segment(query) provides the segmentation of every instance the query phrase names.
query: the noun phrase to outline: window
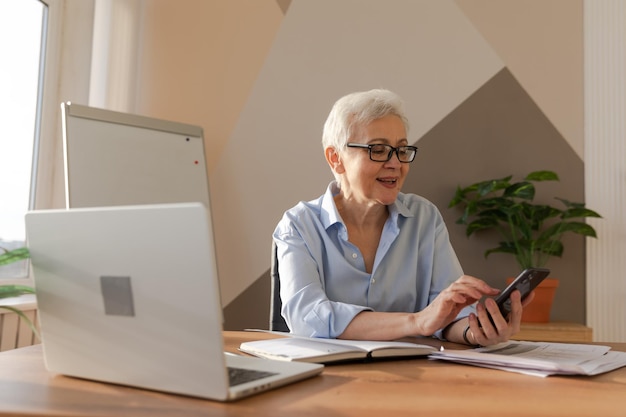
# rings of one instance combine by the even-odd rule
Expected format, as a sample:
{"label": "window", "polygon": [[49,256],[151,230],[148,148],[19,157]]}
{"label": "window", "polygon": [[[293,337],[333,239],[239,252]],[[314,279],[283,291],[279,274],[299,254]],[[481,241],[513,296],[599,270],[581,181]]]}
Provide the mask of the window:
{"label": "window", "polygon": [[[0,47],[3,63],[0,68],[0,116],[2,131],[0,138],[0,192],[2,196],[0,200],[0,247],[9,250],[24,246],[25,240],[24,215],[34,202],[34,190],[31,186],[31,178],[34,158],[33,151],[36,147],[39,130],[41,92],[42,61],[47,12],[47,7],[43,2],[36,0],[2,0],[0,4]],[[0,279],[26,277],[28,270],[27,261],[0,266]]]}

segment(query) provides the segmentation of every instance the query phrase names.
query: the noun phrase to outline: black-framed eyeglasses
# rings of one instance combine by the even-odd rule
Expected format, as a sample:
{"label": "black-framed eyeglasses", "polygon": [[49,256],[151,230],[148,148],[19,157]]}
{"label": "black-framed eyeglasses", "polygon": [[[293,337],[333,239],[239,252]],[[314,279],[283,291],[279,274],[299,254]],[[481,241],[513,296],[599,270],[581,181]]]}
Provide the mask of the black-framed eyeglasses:
{"label": "black-framed eyeglasses", "polygon": [[402,163],[411,163],[415,158],[418,148],[414,146],[403,146],[395,147],[385,144],[369,144],[347,143],[346,147],[359,148],[367,148],[369,152],[369,157],[372,161],[379,162],[386,162],[390,160],[394,152],[396,153],[398,160]]}

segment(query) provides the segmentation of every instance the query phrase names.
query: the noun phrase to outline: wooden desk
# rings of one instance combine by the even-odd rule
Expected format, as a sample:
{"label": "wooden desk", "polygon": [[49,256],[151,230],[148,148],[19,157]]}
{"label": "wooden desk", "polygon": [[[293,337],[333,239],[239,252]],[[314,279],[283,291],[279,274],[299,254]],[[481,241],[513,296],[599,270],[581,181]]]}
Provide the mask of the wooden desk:
{"label": "wooden desk", "polygon": [[[44,369],[40,344],[0,353],[0,415],[93,416],[299,416],[415,416],[419,415],[450,416],[604,416],[623,416],[626,409],[626,368],[593,377],[554,377],[542,378],[439,361],[417,359],[327,366],[322,375],[233,403],[221,403],[88,381],[51,374]],[[257,333],[225,332],[227,349],[234,352],[242,341],[273,336]],[[626,343],[610,344],[614,349],[626,351]]]}
{"label": "wooden desk", "polygon": [[592,333],[592,329],[582,324],[566,322],[551,322],[547,323],[522,323],[520,331],[512,338],[516,340],[556,342],[577,343],[589,343],[593,341]]}

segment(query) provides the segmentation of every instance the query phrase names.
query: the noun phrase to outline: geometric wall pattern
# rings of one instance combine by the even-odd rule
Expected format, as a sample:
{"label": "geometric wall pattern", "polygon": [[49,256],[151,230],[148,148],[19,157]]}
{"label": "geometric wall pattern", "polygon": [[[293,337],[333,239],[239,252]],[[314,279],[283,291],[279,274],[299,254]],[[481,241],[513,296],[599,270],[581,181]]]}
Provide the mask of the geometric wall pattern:
{"label": "geometric wall pattern", "polygon": [[[575,200],[583,199],[582,0],[548,0],[537,2],[510,0],[255,0],[183,0],[179,2],[155,0],[143,3],[137,113],[201,125],[205,132],[213,217],[226,329],[267,326],[271,232],[285,210],[298,202],[322,195],[332,176],[322,154],[321,128],[333,102],[346,93],[380,87],[396,91],[405,99],[410,126],[409,137],[421,149],[404,190],[424,195],[436,203],[446,218],[451,237],[466,271],[498,285],[500,277],[514,274],[512,263],[493,255],[487,264],[475,242],[468,243],[446,204],[457,183],[490,177],[524,174],[534,168],[556,169],[562,179],[558,189],[546,189],[546,199],[556,195]],[[584,322],[584,251],[580,240],[566,246],[565,262],[550,263],[555,275],[567,277],[552,318]]]}
{"label": "geometric wall pattern", "polygon": [[[270,235],[282,212],[300,200],[313,199],[322,193],[331,177],[320,146],[321,127],[333,102],[344,93],[378,87],[393,89],[405,98],[410,124],[409,138],[421,148],[417,162],[413,164],[404,191],[421,194],[435,202],[446,219],[453,242],[466,273],[480,277],[501,288],[504,278],[517,272],[514,262],[499,255],[484,259],[482,244],[468,240],[454,221],[457,215],[446,207],[456,185],[487,178],[525,174],[536,169],[554,169],[563,178],[559,184],[541,184],[539,199],[551,200],[555,196],[583,202],[582,119],[582,82],[582,63],[576,61],[582,48],[580,38],[561,39],[563,29],[581,32],[580,2],[553,2],[542,7],[525,3],[525,25],[508,25],[518,7],[509,2],[494,16],[490,1],[351,1],[279,2],[285,14],[281,26],[213,174],[214,216],[219,219],[215,227],[221,276],[240,280],[223,291],[226,328],[263,327],[267,325],[268,270]],[[565,260],[550,261],[554,276],[563,277],[552,319],[584,322],[584,240],[572,236],[566,240]],[[553,43],[541,29],[542,43],[529,48],[537,29],[551,26],[557,16],[562,27]],[[526,67],[534,59],[536,65],[552,68],[540,77]],[[570,51],[571,55],[560,55],[557,63],[550,62],[552,47]],[[573,68],[567,77],[559,77],[558,68]],[[497,32],[492,23],[496,17],[503,23]],[[563,81],[570,97],[563,104]],[[528,42],[512,41],[526,35]],[[251,146],[254,152],[236,152]],[[523,44],[525,49],[516,51],[514,46]],[[505,57],[514,57],[510,67]],[[524,26],[527,33],[518,32]]]}

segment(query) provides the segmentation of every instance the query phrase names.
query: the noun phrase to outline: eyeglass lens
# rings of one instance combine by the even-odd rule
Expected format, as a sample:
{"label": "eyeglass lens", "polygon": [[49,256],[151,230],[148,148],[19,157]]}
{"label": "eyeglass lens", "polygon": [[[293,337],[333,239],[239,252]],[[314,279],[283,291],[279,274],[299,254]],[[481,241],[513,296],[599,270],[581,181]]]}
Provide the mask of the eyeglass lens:
{"label": "eyeglass lens", "polygon": [[403,146],[397,148],[393,148],[392,146],[384,144],[376,144],[370,146],[370,157],[373,161],[380,162],[386,162],[392,157],[394,150],[396,151],[398,158],[401,162],[412,162],[415,156],[416,151],[413,147],[409,147]]}

